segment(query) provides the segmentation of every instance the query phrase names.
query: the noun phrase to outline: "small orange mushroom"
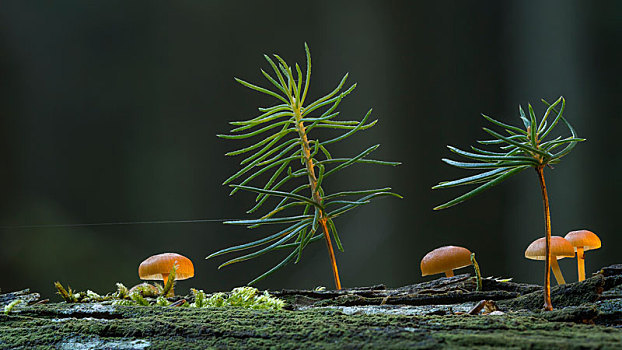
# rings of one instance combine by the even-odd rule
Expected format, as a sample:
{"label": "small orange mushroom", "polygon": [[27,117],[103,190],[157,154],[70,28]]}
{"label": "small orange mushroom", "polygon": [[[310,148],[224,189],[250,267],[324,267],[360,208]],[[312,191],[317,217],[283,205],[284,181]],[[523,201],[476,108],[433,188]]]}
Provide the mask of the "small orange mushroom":
{"label": "small orange mushroom", "polygon": [[584,252],[585,251],[595,249],[599,249],[601,246],[601,242],[598,236],[592,232],[587,230],[578,230],[569,232],[564,238],[570,242],[574,247],[577,254],[578,274],[578,280],[581,281],[585,280]]}
{"label": "small orange mushroom", "polygon": [[[551,268],[558,284],[566,284],[558,264],[557,260],[566,257],[574,257],[574,248],[570,242],[559,236],[551,236],[550,247],[552,259],[551,260]],[[545,237],[536,240],[529,245],[525,252],[525,257],[534,260],[545,260],[546,256],[546,244]]]}
{"label": "small orange mushroom", "polygon": [[454,276],[453,270],[463,267],[471,265],[471,252],[466,248],[455,246],[445,246],[433,250],[425,255],[421,261],[420,265],[422,276],[431,275],[441,273],[445,273],[446,277],[450,277]]}
{"label": "small orange mushroom", "polygon": [[[194,268],[191,260],[181,255],[174,253],[163,253],[161,254],[153,255],[142,262],[139,267],[139,278],[143,280],[162,280],[165,287],[168,280],[169,275],[173,267],[176,266],[175,280],[181,280],[188,279],[194,276]],[[172,287],[169,294],[175,294]]]}

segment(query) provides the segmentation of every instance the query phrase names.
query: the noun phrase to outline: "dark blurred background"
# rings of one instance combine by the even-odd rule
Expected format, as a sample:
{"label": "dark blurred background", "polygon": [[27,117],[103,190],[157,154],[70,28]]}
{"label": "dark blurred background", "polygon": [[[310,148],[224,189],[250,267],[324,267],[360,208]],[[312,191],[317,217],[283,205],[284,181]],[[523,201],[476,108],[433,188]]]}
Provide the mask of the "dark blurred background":
{"label": "dark blurred background", "polygon": [[[619,155],[622,59],[622,1],[551,1],[415,2],[265,1],[90,2],[0,1],[0,149],[2,194],[0,198],[0,287],[4,292],[29,287],[51,298],[56,279],[78,290],[113,291],[115,282],[137,284],[137,265],[149,255],[173,250],[195,261],[196,277],[177,286],[182,294],[191,286],[211,291],[242,285],[277,263],[287,253],[281,252],[217,270],[224,258],[203,260],[210,252],[260,236],[264,232],[212,223],[46,228],[18,228],[13,226],[211,218],[243,218],[253,199],[244,193],[230,197],[222,181],[237,170],[239,159],[223,156],[241,144],[214,136],[229,130],[227,122],[256,116],[257,108],[274,102],[235,83],[234,76],[266,85],[259,68],[269,68],[261,54],[278,53],[291,63],[304,63],[304,42],[308,42],[314,62],[310,96],[316,98],[331,90],[346,71],[359,86],[342,104],[342,118],[360,119],[371,106],[380,122],[376,127],[332,148],[333,155],[350,156],[371,145],[381,143],[373,158],[403,161],[398,168],[358,165],[323,184],[328,191],[390,185],[405,199],[384,198],[336,220],[346,252],[337,254],[344,287],[382,283],[397,286],[423,281],[418,264],[425,253],[444,244],[462,245],[476,252],[484,275],[512,277],[519,281],[541,283],[543,263],[524,259],[523,252],[529,243],[543,234],[544,223],[540,190],[535,172],[528,170],[488,192],[454,208],[434,213],[431,208],[464,192],[467,188],[431,191],[433,184],[469,174],[439,161],[450,154],[445,144],[466,148],[486,135],[480,128],[489,124],[478,115],[485,113],[508,123],[519,124],[517,105],[532,102],[539,117],[545,112],[540,99],[554,100],[562,94],[567,100],[565,116],[586,140],[552,170],[546,170],[554,235],[585,227],[599,234],[604,248],[587,252],[587,271],[592,272],[605,265],[622,262],[619,250],[622,240],[615,218],[620,213],[622,159]],[[290,265],[258,284],[259,289],[333,287],[325,244],[319,242],[307,248],[299,265]],[[568,281],[576,281],[575,260],[560,261]],[[562,126],[556,133],[568,135]]]}

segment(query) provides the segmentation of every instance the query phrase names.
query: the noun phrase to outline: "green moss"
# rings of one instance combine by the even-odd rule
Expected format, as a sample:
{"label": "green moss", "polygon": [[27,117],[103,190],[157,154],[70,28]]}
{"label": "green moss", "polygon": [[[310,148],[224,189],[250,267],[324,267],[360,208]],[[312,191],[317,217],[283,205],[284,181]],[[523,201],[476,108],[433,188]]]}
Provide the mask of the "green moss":
{"label": "green moss", "polygon": [[262,294],[255,288],[246,286],[235,288],[229,293],[216,293],[208,298],[202,290],[191,289],[195,300],[192,304],[189,304],[190,307],[237,307],[251,309],[281,310],[285,304],[283,300],[273,297],[266,290]]}
{"label": "green moss", "polygon": [[457,348],[549,348],[553,346],[560,348],[622,348],[622,330],[608,327],[548,321],[540,317],[516,316],[512,314],[497,316],[436,316],[418,317],[394,315],[346,315],[334,309],[316,309],[300,311],[253,310],[237,308],[195,308],[118,306],[107,308],[87,307],[76,310],[75,305],[52,304],[26,308],[10,314],[0,316],[0,348],[26,347],[31,348],[59,347],[80,343],[125,344],[138,340],[148,342],[154,349],[254,348],[402,348],[427,349],[444,347]]}

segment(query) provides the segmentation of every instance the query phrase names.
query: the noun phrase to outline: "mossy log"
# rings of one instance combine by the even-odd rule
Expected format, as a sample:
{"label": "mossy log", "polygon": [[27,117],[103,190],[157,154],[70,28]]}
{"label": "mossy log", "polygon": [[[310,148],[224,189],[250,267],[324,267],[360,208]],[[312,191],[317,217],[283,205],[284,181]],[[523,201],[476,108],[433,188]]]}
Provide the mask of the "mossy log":
{"label": "mossy log", "polygon": [[[553,289],[556,301],[574,305],[558,306],[554,312],[543,312],[538,308],[529,311],[531,303],[538,305],[541,301],[541,290],[531,290],[539,287],[489,280],[480,293],[471,290],[471,276],[460,276],[394,289],[378,286],[340,291],[281,291],[273,293],[292,301],[289,310],[274,311],[223,308],[146,307],[56,303],[19,306],[7,314],[0,314],[0,349],[137,349],[280,348],[286,349],[319,348],[437,349],[442,348],[469,349],[477,348],[582,349],[622,349],[622,299],[618,294],[622,279],[620,273],[609,274],[601,271],[598,275],[580,283],[575,283]],[[471,316],[468,311],[479,303],[461,297],[495,292],[518,293],[519,296],[485,303],[498,307],[501,311],[482,310]],[[420,297],[445,295],[456,299],[442,312],[438,312],[440,305],[390,304],[382,301],[414,300]],[[380,304],[350,306],[338,303],[346,299],[371,300]]]}
{"label": "mossy log", "polygon": [[18,313],[0,316],[0,348],[5,349],[59,349],[87,348],[92,349],[184,349],[227,348],[344,348],[348,349],[365,348],[389,349],[393,348],[434,349],[444,347],[470,349],[480,347],[547,349],[551,348],[582,349],[622,348],[622,329],[593,325],[553,322],[537,316],[503,315],[493,316],[489,315],[415,316],[377,314],[347,315],[334,309],[311,309],[303,311],[261,311],[237,309],[197,309],[162,307],[100,307],[90,304],[80,305],[54,304],[32,307]]}

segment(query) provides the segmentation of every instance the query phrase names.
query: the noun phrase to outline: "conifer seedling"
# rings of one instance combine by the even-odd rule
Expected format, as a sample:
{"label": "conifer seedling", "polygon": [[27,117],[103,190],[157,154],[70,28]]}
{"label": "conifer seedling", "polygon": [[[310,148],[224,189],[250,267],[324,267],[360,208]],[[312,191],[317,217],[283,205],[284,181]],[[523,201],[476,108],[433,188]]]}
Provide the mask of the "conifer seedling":
{"label": "conifer seedling", "polygon": [[[270,203],[270,207],[256,219],[234,220],[225,223],[255,228],[266,225],[282,225],[286,226],[258,240],[220,250],[208,256],[207,259],[220,255],[250,249],[254,251],[227,261],[218,267],[255,258],[268,252],[285,250],[290,253],[278,264],[250,282],[252,284],[264,278],[293,260],[299,262],[303,249],[309,244],[323,239],[327,246],[336,289],[342,289],[332,242],[343,252],[334,219],[353,209],[369,203],[371,199],[383,196],[401,197],[391,191],[389,187],[373,189],[350,189],[333,193],[325,193],[323,186],[327,178],[341,170],[359,163],[395,166],[401,163],[376,160],[367,158],[379,145],[372,146],[353,157],[333,157],[328,148],[333,144],[346,139],[359,131],[371,128],[378,120],[368,122],[371,110],[359,121],[349,120],[338,120],[339,113],[337,109],[342,100],[354,90],[356,83],[344,90],[348,74],[343,77],[336,88],[326,95],[307,104],[311,73],[311,59],[309,49],[305,43],[306,61],[306,71],[304,75],[298,63],[292,68],[278,55],[264,56],[273,72],[260,71],[271,85],[270,90],[237,78],[237,82],[253,90],[277,99],[275,106],[259,108],[260,115],[247,120],[230,122],[234,127],[230,134],[217,136],[226,139],[239,140],[257,137],[253,144],[225,154],[229,156],[247,155],[239,164],[243,167],[223,183],[232,187],[231,195],[241,190],[257,193],[255,205],[246,213],[257,213]],[[317,132],[321,129],[335,129],[342,134],[321,140]],[[251,181],[259,182],[260,176],[268,178],[265,183],[257,185]]]}
{"label": "conifer seedling", "polygon": [[[534,168],[538,176],[543,202],[545,221],[545,233],[546,247],[544,293],[544,310],[552,310],[550,291],[551,251],[550,246],[551,228],[548,196],[544,176],[544,169],[557,163],[575,147],[577,143],[585,140],[576,136],[575,130],[563,116],[565,105],[565,99],[561,97],[552,104],[542,100],[548,107],[544,115],[538,124],[532,105],[528,104],[528,116],[519,105],[519,113],[525,129],[500,122],[486,115],[481,115],[488,121],[505,130],[506,136],[500,134],[487,128],[482,129],[492,136],[491,140],[477,141],[484,145],[498,145],[499,150],[493,151],[480,149],[472,146],[469,152],[461,150],[452,146],[447,146],[451,151],[475,162],[460,162],[448,159],[441,159],[447,164],[461,168],[472,170],[485,170],[478,174],[451,181],[442,182],[432,188],[438,189],[464,185],[480,184],[478,187],[444,204],[437,206],[435,210],[445,209],[460,203],[502,182],[508,178],[528,168]],[[549,141],[545,140],[560,121],[569,129],[571,135],[563,138],[561,136]],[[556,115],[549,126],[550,115]]]}

